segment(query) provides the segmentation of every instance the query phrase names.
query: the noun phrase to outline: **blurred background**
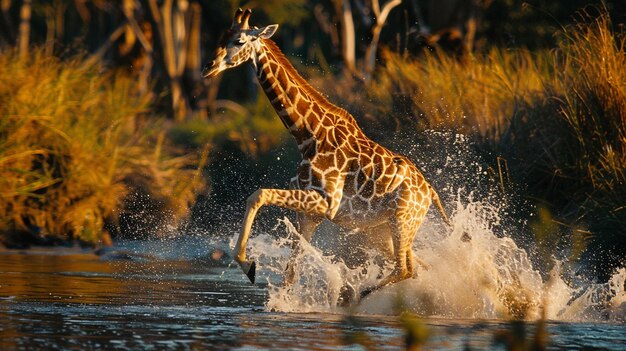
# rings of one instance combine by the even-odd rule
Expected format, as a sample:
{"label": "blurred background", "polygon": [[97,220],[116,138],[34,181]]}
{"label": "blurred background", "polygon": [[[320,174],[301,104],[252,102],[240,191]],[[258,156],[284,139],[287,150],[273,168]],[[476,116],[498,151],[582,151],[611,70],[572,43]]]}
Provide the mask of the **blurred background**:
{"label": "blurred background", "polygon": [[[145,238],[185,231],[230,235],[236,232],[248,195],[260,187],[286,187],[300,156],[248,67],[240,67],[208,81],[200,77],[202,66],[211,60],[221,33],[230,26],[235,9],[252,7],[251,25],[281,24],[274,39],[301,74],[332,101],[350,111],[371,139],[404,152],[418,145],[433,149],[445,142],[425,130],[466,136],[484,168],[487,186],[511,202],[525,238],[531,239],[536,259],[548,262],[557,248],[572,260],[584,260],[592,273],[603,277],[626,259],[626,62],[624,49],[626,8],[624,1],[410,0],[281,0],[249,1],[125,0],[115,1],[81,0],[2,0],[0,24],[0,237],[7,248],[78,241],[87,245],[110,245],[115,238]],[[446,187],[437,170],[445,169],[445,154],[427,154],[435,160],[414,158],[437,187]],[[479,182],[466,179],[469,188]]]}

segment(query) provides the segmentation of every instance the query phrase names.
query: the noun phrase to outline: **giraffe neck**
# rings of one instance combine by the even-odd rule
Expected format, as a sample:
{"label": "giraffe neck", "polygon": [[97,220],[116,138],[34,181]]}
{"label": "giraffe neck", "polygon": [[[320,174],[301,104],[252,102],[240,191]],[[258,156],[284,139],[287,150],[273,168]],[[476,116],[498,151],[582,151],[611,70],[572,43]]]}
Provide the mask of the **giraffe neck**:
{"label": "giraffe neck", "polygon": [[275,110],[285,126],[294,137],[303,156],[310,152],[311,142],[319,139],[322,129],[326,126],[336,124],[340,119],[345,121],[359,130],[353,118],[344,110],[330,103],[302,78],[274,42],[268,39],[263,39],[258,42],[257,54],[254,63],[258,80]]}

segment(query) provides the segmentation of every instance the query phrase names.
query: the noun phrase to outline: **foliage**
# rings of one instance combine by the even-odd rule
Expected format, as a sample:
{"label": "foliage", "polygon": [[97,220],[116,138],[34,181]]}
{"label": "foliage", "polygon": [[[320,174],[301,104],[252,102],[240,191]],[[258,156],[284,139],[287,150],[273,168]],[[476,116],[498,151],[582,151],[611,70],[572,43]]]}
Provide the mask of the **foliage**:
{"label": "foliage", "polygon": [[424,322],[411,313],[409,312],[403,312],[399,318],[400,323],[405,331],[405,339],[406,349],[409,351],[417,351],[422,349],[420,346],[426,342],[429,336],[429,332]]}
{"label": "foliage", "polygon": [[549,338],[549,335],[547,331],[545,318],[541,318],[535,322],[533,335],[530,333],[531,325],[521,320],[514,320],[510,321],[506,329],[496,332],[494,336],[494,344],[504,346],[507,351],[540,351],[547,350]]}
{"label": "foliage", "polygon": [[499,1],[491,1],[491,5],[486,10],[483,19],[481,35],[482,39],[489,38],[487,45],[495,45],[503,47],[523,47],[533,49],[537,49],[555,46],[558,39],[553,35],[566,24],[572,22],[572,16],[576,11],[585,7],[598,6],[606,6],[617,21],[619,22],[625,19],[621,2],[612,0],[571,0],[566,2],[546,0],[503,0]]}
{"label": "foliage", "polygon": [[[198,173],[190,166],[199,162],[193,156],[175,157],[165,151],[163,134],[153,127],[145,128],[142,116],[149,108],[147,96],[138,96],[136,83],[123,75],[110,72],[102,73],[98,67],[85,66],[80,58],[62,61],[37,50],[26,60],[21,59],[11,50],[0,55],[0,232],[33,231],[60,237],[78,239],[93,243],[106,239],[105,223],[128,214],[122,206],[124,198],[141,190],[152,195],[177,218],[183,218],[195,193],[203,185]],[[152,119],[150,124],[158,126],[163,124],[157,119]]]}
{"label": "foliage", "polygon": [[309,13],[307,7],[307,0],[254,0],[247,3],[245,6],[251,8],[257,9],[267,14],[270,23],[277,23],[285,25],[297,26],[304,19],[308,17]]}
{"label": "foliage", "polygon": [[209,142],[219,149],[226,143],[233,142],[243,151],[256,155],[260,152],[265,152],[279,144],[287,137],[288,133],[264,94],[257,94],[256,100],[242,106],[230,101],[216,101],[224,107],[210,120],[203,120],[197,119],[177,124],[170,130],[169,135],[174,143],[187,147],[198,147]]}
{"label": "foliage", "polygon": [[244,199],[260,187],[285,187],[293,173],[300,156],[290,136],[264,94],[257,94],[257,99],[242,106],[230,101],[220,100],[216,101],[223,107],[209,120],[193,120],[175,125],[168,133],[169,138],[177,145],[190,149],[196,148],[206,143],[212,145],[210,158],[211,166],[206,169],[212,190],[209,198],[199,198],[194,210],[194,219],[198,225],[217,233],[224,233],[224,226],[233,223],[233,218],[239,218]]}

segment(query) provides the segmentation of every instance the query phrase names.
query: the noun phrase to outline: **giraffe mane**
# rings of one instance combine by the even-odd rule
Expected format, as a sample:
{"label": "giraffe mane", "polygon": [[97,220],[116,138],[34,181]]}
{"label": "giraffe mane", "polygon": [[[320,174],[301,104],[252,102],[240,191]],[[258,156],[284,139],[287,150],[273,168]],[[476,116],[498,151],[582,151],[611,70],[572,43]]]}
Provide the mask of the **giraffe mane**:
{"label": "giraffe mane", "polygon": [[268,47],[276,59],[290,76],[297,83],[307,96],[316,101],[322,108],[326,108],[331,112],[338,115],[343,118],[348,120],[352,124],[357,125],[352,115],[344,109],[332,103],[307,82],[299,73],[280,49],[277,44],[270,39],[262,39],[264,44]]}

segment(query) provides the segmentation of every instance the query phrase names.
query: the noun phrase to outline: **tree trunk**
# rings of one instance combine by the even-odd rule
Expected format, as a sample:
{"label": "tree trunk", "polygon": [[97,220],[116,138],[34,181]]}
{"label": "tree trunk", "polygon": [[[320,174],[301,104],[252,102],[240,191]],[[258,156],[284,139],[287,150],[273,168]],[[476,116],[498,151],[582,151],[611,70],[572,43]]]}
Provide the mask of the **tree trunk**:
{"label": "tree trunk", "polygon": [[378,0],[372,0],[372,10],[376,18],[372,28],[372,39],[366,50],[364,68],[366,80],[369,80],[375,68],[377,50],[382,29],[385,24],[392,9],[401,4],[401,0],[393,0],[386,2],[381,11]]}
{"label": "tree trunk", "polygon": [[187,34],[189,23],[188,17],[189,11],[189,2],[186,0],[180,0],[176,2],[176,6],[174,6],[173,0],[165,0],[160,8],[156,0],[148,0],[148,5],[149,11],[152,17],[153,26],[157,29],[159,45],[162,55],[161,61],[169,82],[171,93],[171,100],[174,117],[177,121],[181,121],[185,119],[190,111],[189,106],[189,97],[183,86],[182,76],[186,65],[187,46],[188,38]]}
{"label": "tree trunk", "polygon": [[207,95],[202,93],[204,88],[203,81],[199,73],[201,70],[201,25],[202,9],[199,3],[193,3],[191,6],[191,18],[189,30],[189,36],[187,44],[187,55],[185,80],[190,83],[194,101],[193,107],[198,114],[198,118],[205,120],[208,118],[207,103]]}
{"label": "tree trunk", "polygon": [[123,13],[129,23],[126,30],[126,39],[124,47],[126,50],[131,51],[137,40],[143,49],[137,61],[141,62],[139,76],[139,90],[141,95],[152,94],[150,90],[150,80],[153,64],[153,46],[152,42],[153,38],[153,30],[151,25],[147,23],[142,23],[143,27],[138,23],[135,14],[138,9],[134,1],[132,0],[124,0]]}
{"label": "tree trunk", "polygon": [[20,58],[25,59],[28,55],[29,43],[30,27],[30,23],[32,7],[32,0],[24,0],[20,11],[20,15],[19,38],[19,52]]}
{"label": "tree trunk", "polygon": [[351,6],[350,4],[350,0],[334,0],[335,9],[340,22],[341,38],[341,50],[342,58],[347,69],[352,73],[356,72],[355,65],[355,52],[356,48],[355,41],[355,32]]}

